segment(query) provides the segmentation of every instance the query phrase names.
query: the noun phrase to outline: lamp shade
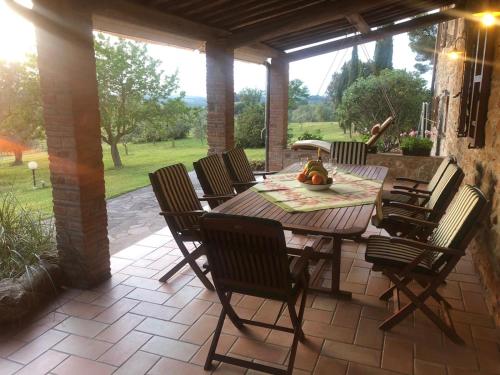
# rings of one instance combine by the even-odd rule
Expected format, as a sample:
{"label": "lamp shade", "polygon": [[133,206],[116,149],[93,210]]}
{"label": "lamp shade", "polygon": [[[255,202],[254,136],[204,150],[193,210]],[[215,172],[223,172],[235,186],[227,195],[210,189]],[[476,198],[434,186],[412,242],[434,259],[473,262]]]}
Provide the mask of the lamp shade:
{"label": "lamp shade", "polygon": [[28,164],[28,168],[31,170],[36,170],[38,167],[38,163],[35,161],[30,161]]}

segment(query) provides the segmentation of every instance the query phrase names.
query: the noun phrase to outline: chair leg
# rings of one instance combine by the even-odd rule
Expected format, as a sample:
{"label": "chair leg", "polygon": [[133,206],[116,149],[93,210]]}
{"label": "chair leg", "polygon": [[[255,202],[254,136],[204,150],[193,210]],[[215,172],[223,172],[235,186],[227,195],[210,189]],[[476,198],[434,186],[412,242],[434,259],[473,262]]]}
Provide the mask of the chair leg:
{"label": "chair leg", "polygon": [[223,308],[218,321],[216,328],[214,332],[214,336],[210,347],[204,367],[204,371],[209,371],[211,367],[212,361],[217,348],[218,343],[222,330],[225,319],[226,313],[225,309]]}
{"label": "chair leg", "polygon": [[234,310],[230,302],[232,295],[231,291],[226,296],[224,292],[217,290],[216,291],[217,293],[221,302],[222,306],[223,309],[228,316],[231,321],[235,326],[237,328],[240,330],[244,328],[244,326],[241,320],[237,314]]}
{"label": "chair leg", "polygon": [[305,308],[305,304],[307,297],[307,284],[303,291],[298,316],[295,309],[295,305],[290,301],[287,302],[289,313],[294,329],[294,335],[292,343],[288,365],[287,370],[287,374],[291,375],[293,371],[294,361],[295,363],[295,358],[299,341],[302,342],[306,339],[302,329],[302,322],[304,314]]}
{"label": "chair leg", "polygon": [[179,271],[188,263],[186,258],[184,258],[177,264],[172,268],[163,276],[158,280],[161,282],[165,282],[167,281]]}
{"label": "chair leg", "polygon": [[200,247],[196,248],[191,254],[187,249],[182,242],[177,242],[178,246],[186,261],[190,266],[193,271],[206,288],[213,291],[215,289],[213,285],[202,270],[201,270],[199,266],[196,262],[196,259],[203,255]]}
{"label": "chair leg", "polygon": [[[396,290],[396,286],[395,284],[390,287],[381,295],[379,297],[380,300],[387,301],[393,296],[393,292],[395,288]],[[411,278],[407,277],[404,278],[400,281],[405,284],[405,285],[412,280]]]}

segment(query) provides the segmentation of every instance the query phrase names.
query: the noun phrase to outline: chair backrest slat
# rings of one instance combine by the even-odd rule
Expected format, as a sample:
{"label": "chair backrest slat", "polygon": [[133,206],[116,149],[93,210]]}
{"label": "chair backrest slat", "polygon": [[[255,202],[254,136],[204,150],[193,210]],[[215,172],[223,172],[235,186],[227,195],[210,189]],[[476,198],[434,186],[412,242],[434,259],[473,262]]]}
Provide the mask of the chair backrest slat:
{"label": "chair backrest slat", "polygon": [[208,213],[203,216],[200,223],[202,233],[203,243],[207,250],[207,256],[215,286],[221,290],[238,292],[265,297],[266,293],[272,292],[279,295],[284,295],[291,289],[291,279],[283,229],[280,223],[273,220],[213,213]]}
{"label": "chair backrest slat", "polygon": [[[194,168],[203,190],[206,195],[217,195],[222,196],[233,195],[235,194],[231,180],[226,168],[223,163],[220,156],[216,154],[214,154],[200,159],[193,163]],[[214,208],[224,201],[209,201],[210,208]]]}
{"label": "chair backrest slat", "polygon": [[425,206],[425,207],[433,210],[433,212],[429,214],[428,219],[431,220],[438,220],[445,211],[458,189],[464,177],[463,170],[455,164],[449,164],[445,170],[441,178],[432,192]]}
{"label": "chair backrest slat", "polygon": [[332,143],[331,154],[332,158],[336,158],[338,164],[352,164],[365,165],[367,156],[367,145],[363,142],[347,142],[337,141]]}
{"label": "chair backrest slat", "polygon": [[[197,197],[196,192],[190,179],[187,171],[184,165],[179,163],[159,169],[154,172],[149,174],[151,183],[157,199],[159,203],[161,210],[174,213],[179,212],[202,210],[202,207]],[[180,232],[191,228],[197,224],[199,218],[187,216],[188,217],[176,217],[171,220],[166,220],[173,231]]]}
{"label": "chair backrest slat", "polygon": [[[446,213],[441,219],[437,228],[432,233],[430,239],[430,243],[437,246],[464,250],[468,245],[479,225],[479,222],[488,204],[487,200],[483,193],[476,187],[468,185],[464,185],[460,190]],[[435,264],[441,264],[448,257],[440,253],[435,253]]]}
{"label": "chair backrest slat", "polygon": [[232,180],[236,182],[250,182],[255,180],[255,178],[249,162],[247,157],[243,149],[239,147],[233,149],[223,153],[223,159]]}
{"label": "chair backrest slat", "polygon": [[456,159],[452,157],[447,157],[443,159],[438,168],[430,181],[427,187],[427,190],[432,191],[433,191],[445,172],[449,164],[456,164]]}

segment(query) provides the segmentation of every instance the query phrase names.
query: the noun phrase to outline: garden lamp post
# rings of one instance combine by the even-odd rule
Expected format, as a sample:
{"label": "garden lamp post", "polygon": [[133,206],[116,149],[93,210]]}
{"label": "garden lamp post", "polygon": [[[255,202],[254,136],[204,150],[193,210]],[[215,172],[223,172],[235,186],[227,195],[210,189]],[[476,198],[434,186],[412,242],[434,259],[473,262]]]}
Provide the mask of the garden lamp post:
{"label": "garden lamp post", "polygon": [[28,168],[32,171],[33,181],[33,187],[36,188],[36,169],[38,168],[38,164],[36,161],[32,161],[28,163]]}

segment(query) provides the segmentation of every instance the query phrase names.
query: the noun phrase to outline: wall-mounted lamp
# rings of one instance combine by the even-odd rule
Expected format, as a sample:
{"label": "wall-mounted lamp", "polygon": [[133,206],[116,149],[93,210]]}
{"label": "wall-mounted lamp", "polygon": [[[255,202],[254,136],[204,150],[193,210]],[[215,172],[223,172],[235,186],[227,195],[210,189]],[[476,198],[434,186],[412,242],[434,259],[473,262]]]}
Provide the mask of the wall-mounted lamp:
{"label": "wall-mounted lamp", "polygon": [[28,164],[28,168],[32,171],[33,183],[33,188],[36,188],[36,171],[38,168],[38,163],[35,161],[30,161]]}
{"label": "wall-mounted lamp", "polygon": [[483,0],[476,10],[473,14],[473,17],[485,27],[491,27],[497,24],[497,18],[500,17],[500,10],[498,6],[498,1],[489,1]]}
{"label": "wall-mounted lamp", "polygon": [[465,38],[463,37],[459,37],[457,38],[456,38],[453,44],[453,47],[451,51],[447,53],[448,58],[451,60],[455,61],[460,59],[464,57],[464,52],[458,49],[457,46],[457,42],[460,40],[464,40],[465,43]]}

